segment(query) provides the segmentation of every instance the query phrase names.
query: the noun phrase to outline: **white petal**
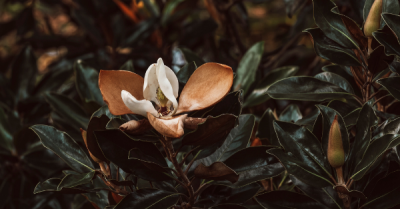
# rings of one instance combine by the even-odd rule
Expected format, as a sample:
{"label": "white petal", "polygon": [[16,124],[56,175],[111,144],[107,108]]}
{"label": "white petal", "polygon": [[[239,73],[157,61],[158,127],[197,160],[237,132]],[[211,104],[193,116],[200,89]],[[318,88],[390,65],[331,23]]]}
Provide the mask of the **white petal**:
{"label": "white petal", "polygon": [[151,64],[147,70],[145,74],[144,81],[143,91],[143,95],[146,100],[154,101],[157,105],[159,103],[157,99],[157,95],[156,93],[157,89],[159,86],[156,73],[156,65],[158,64]]}
{"label": "white petal", "polygon": [[124,103],[133,113],[141,115],[147,117],[147,113],[150,113],[156,117],[158,116],[158,113],[150,101],[146,100],[138,100],[127,91],[123,90],[121,92],[121,96]]}
{"label": "white petal", "polygon": [[166,73],[166,69],[164,64],[161,58],[159,58],[156,66],[158,83],[160,88],[164,94],[172,103],[174,108],[174,113],[177,109],[178,104],[174,94],[174,90],[172,86],[172,85],[167,77]]}
{"label": "white petal", "polygon": [[168,67],[169,66],[164,65],[165,67],[165,69],[166,75],[169,81],[170,82],[173,89],[173,93],[176,99],[178,97],[179,87],[179,82],[177,77],[173,70]]}

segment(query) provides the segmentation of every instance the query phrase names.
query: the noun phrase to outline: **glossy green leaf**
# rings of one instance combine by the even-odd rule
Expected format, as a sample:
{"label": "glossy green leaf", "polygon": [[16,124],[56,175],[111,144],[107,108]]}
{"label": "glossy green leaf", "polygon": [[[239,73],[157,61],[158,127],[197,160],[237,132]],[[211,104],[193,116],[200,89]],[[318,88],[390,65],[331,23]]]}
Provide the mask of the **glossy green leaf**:
{"label": "glossy green leaf", "polygon": [[108,161],[105,157],[98,144],[96,138],[94,134],[94,131],[102,130],[106,130],[106,126],[109,121],[109,118],[105,115],[100,116],[102,117],[92,117],[89,122],[87,129],[86,136],[86,146],[90,153],[98,159],[100,160],[108,163]]}
{"label": "glossy green leaf", "polygon": [[56,69],[58,70],[53,70],[45,74],[43,77],[35,87],[34,91],[33,89],[33,94],[38,95],[39,95],[45,92],[54,91],[61,87],[68,79],[70,79],[74,72],[70,69],[62,69],[60,70]]}
{"label": "glossy green leaf", "polygon": [[363,206],[363,208],[378,209],[387,209],[392,208],[397,205],[400,204],[400,198],[398,198],[400,194],[400,171],[398,170],[388,174],[387,176],[379,180],[371,196],[371,197],[368,198],[368,202],[366,202]]}
{"label": "glossy green leaf", "polygon": [[[277,157],[279,160],[285,167],[289,174],[291,174],[295,176],[305,183],[314,182],[310,185],[327,185],[332,184],[330,181],[331,178],[330,167],[325,159],[324,152],[318,139],[306,128],[295,124],[278,121],[274,121],[274,127],[280,143],[284,150],[278,149],[272,149],[267,152]],[[302,175],[306,173],[308,175],[315,176],[314,179],[310,178],[306,179]]]}
{"label": "glossy green leaf", "polygon": [[9,126],[9,122],[8,117],[2,108],[0,108],[0,146],[8,150],[10,150],[12,149],[13,141],[13,134],[10,130]]}
{"label": "glossy green leaf", "polygon": [[350,68],[345,66],[332,64],[331,65],[327,65],[322,68],[322,71],[334,73],[346,79],[347,82],[350,83],[351,86],[355,92],[356,95],[361,96],[361,92],[359,89],[358,85],[357,85],[353,76],[350,71]]}
{"label": "glossy green leaf", "polygon": [[[325,33],[319,28],[310,28],[303,31],[310,34],[313,40],[314,48],[317,55],[336,64],[348,66],[359,66],[361,65],[357,58],[355,54],[352,50],[339,45],[329,38],[328,38],[326,33]],[[320,1],[326,1],[322,0]]]}
{"label": "glossy green leaf", "polygon": [[314,77],[318,79],[332,83],[340,87],[349,93],[354,94],[354,91],[350,83],[344,78],[334,73],[326,72],[322,72],[324,73],[320,73],[315,76]]}
{"label": "glossy green leaf", "polygon": [[[399,24],[398,19],[399,21],[398,16],[400,12],[400,2],[396,0],[383,0],[382,3],[382,11],[381,18],[382,16],[381,23],[381,28],[386,24],[394,26],[393,22]],[[400,35],[400,33],[397,33],[397,36]],[[387,16],[392,16],[388,18]],[[397,19],[396,17],[397,15]]]}
{"label": "glossy green leaf", "polygon": [[89,120],[89,118],[86,113],[81,107],[81,106],[71,99],[66,96],[60,94],[52,93],[46,93],[46,99],[47,101],[50,105],[53,110],[54,111],[58,113],[63,118],[68,121],[71,125],[77,129],[87,127]]}
{"label": "glossy green leaf", "polygon": [[244,103],[244,107],[249,107],[257,105],[262,103],[270,99],[269,95],[267,93],[269,86],[279,80],[292,76],[296,74],[299,68],[296,66],[287,66],[279,68],[273,70],[266,75],[260,82],[246,99]]}
{"label": "glossy green leaf", "polygon": [[[54,192],[58,191],[57,188],[62,179],[56,178],[51,178],[39,183],[36,186],[33,192],[35,194],[41,193],[44,192]],[[62,188],[59,192],[70,194],[75,194],[87,192],[85,190],[66,188]]]}
{"label": "glossy green leaf", "polygon": [[303,194],[287,191],[271,191],[273,192],[268,192],[257,196],[255,197],[256,201],[260,204],[265,208],[272,209],[284,209],[288,208],[295,209],[317,209],[328,208],[312,199],[309,197]]}
{"label": "glossy green leaf", "polygon": [[108,206],[110,204],[109,201],[108,196],[109,192],[110,191],[102,189],[104,190],[97,191],[95,192],[85,193],[81,194],[84,195],[90,202],[95,204],[96,205],[100,208],[104,208]]}
{"label": "glossy green leaf", "polygon": [[109,119],[110,117],[110,119],[115,117],[115,116],[111,114],[107,105],[106,105],[104,106],[103,106],[93,113],[91,117],[96,117],[100,118],[102,115],[106,115]]}
{"label": "glossy green leaf", "polygon": [[371,167],[380,156],[387,150],[400,144],[400,135],[394,134],[389,134],[382,136],[382,137],[371,142],[371,143],[366,150],[364,155],[362,159],[357,165],[354,170],[354,172],[351,177],[351,179],[358,180],[360,180],[368,171],[369,173]]}
{"label": "glossy green leaf", "polygon": [[129,151],[129,159],[132,159],[140,161],[142,163],[148,168],[155,171],[160,172],[168,172],[164,169],[169,167],[168,166],[168,165],[156,146],[152,146],[149,144],[150,146],[145,147],[148,149],[138,148],[134,148]]}
{"label": "glossy green leaf", "polygon": [[129,159],[129,151],[135,148],[141,149],[144,153],[150,152],[155,157],[159,158],[163,158],[160,152],[156,149],[154,144],[147,142],[134,141],[124,134],[119,130],[107,130],[105,131],[95,131],[95,135],[98,143],[104,154],[107,159],[112,162],[118,166],[123,170],[136,176],[149,181],[161,181],[170,179],[170,177],[164,173],[160,172],[155,172],[149,168],[138,159]]}
{"label": "glossy green leaf", "polygon": [[35,125],[30,128],[39,136],[39,137],[43,145],[48,149],[52,151],[56,154],[70,167],[76,171],[82,173],[86,173],[94,170],[94,166],[89,158],[84,151],[69,135],[64,132],[58,130],[53,127],[45,125]]}
{"label": "glossy green leaf", "polygon": [[134,65],[133,66],[133,62],[131,59],[127,61],[120,67],[120,70],[124,70],[132,72],[135,72]]}
{"label": "glossy green leaf", "polygon": [[235,80],[234,78],[233,89],[236,90],[243,89],[243,94],[247,93],[250,87],[256,79],[256,73],[264,51],[264,42],[262,41],[253,45],[243,56],[240,62],[237,70]]}
{"label": "glossy green leaf", "polygon": [[343,147],[346,157],[348,157],[350,149],[350,144],[347,129],[343,119],[340,113],[333,109],[332,108],[321,105],[317,105],[318,109],[319,108],[322,115],[323,121],[323,126],[322,145],[323,151],[326,155],[328,147],[329,134],[330,128],[335,116],[338,115],[338,120],[340,128],[342,138],[343,142]]}
{"label": "glossy green leaf", "polygon": [[288,122],[295,122],[299,120],[303,117],[298,106],[294,104],[291,104],[284,109],[279,117],[280,122],[281,121]]}
{"label": "glossy green leaf", "polygon": [[[356,107],[354,104],[353,104],[339,100],[332,100],[326,105],[330,108],[333,109],[339,113],[340,115],[344,116],[350,113],[356,109],[359,108],[359,104],[358,102]],[[347,123],[346,125],[348,126]]]}
{"label": "glossy green leaf", "polygon": [[100,105],[104,104],[102,95],[100,91],[98,81],[99,73],[94,69],[90,67],[86,66],[83,65],[81,60],[79,60],[74,63],[74,68],[76,79],[76,87],[81,98],[81,99],[87,103],[90,102],[95,102]]}
{"label": "glossy green leaf", "polygon": [[206,121],[198,125],[197,129],[185,135],[182,141],[182,145],[193,145],[195,146],[212,144],[223,139],[228,135],[230,130],[234,127],[237,117],[231,114],[225,114],[216,117],[208,116]]}
{"label": "glossy green leaf", "polygon": [[239,175],[233,170],[227,166],[222,162],[215,162],[210,165],[206,166],[202,163],[199,164],[194,170],[194,176],[199,179],[222,181],[226,180],[232,183],[236,183],[239,179]]}
{"label": "glossy green leaf", "polygon": [[292,175],[290,175],[290,178],[295,186],[299,189],[306,195],[310,197],[316,201],[331,209],[342,209],[342,202],[339,198],[337,193],[333,188],[332,186],[325,187],[323,188],[313,187],[299,180],[299,179]]}
{"label": "glossy green leaf", "polygon": [[186,84],[186,83],[190,77],[197,68],[195,62],[189,62],[180,69],[176,75],[180,83],[182,83]]}
{"label": "glossy green leaf", "polygon": [[15,95],[15,99],[18,101],[22,100],[28,97],[32,91],[36,80],[37,67],[36,60],[32,48],[28,46],[22,49],[22,50],[16,58],[12,66],[10,84],[11,82],[11,89]]}
{"label": "glossy green leaf", "polygon": [[221,147],[220,147],[211,155],[207,157],[199,160],[206,165],[210,165],[215,162],[220,161],[221,163],[238,151],[245,148],[248,144],[252,134],[255,123],[255,119],[253,115],[240,115],[238,119],[239,125],[232,129],[227,137]]}
{"label": "glossy green leaf", "polygon": [[79,174],[77,175],[69,174],[64,177],[58,185],[57,188],[58,191],[62,190],[64,188],[71,188],[84,184],[90,183],[93,178],[94,178],[95,172],[96,171],[90,171],[92,172]]}
{"label": "glossy green leaf", "polygon": [[[400,15],[398,15],[395,13],[382,13],[382,17],[383,19],[391,30],[395,33],[398,39],[400,40],[400,29],[399,27]],[[399,5],[396,9],[399,9],[400,7]],[[399,4],[399,2],[396,3]]]}
{"label": "glossy green leaf", "polygon": [[348,167],[348,173],[352,173],[357,163],[360,162],[365,155],[365,153],[369,145],[371,138],[371,128],[378,124],[378,118],[375,113],[371,106],[367,102],[362,108],[359,114],[356,125],[357,129],[356,135],[353,143],[351,149],[349,158],[346,163]]}
{"label": "glossy green leaf", "polygon": [[257,136],[262,139],[266,139],[269,143],[270,144],[274,146],[280,146],[279,142],[274,129],[273,123],[276,119],[273,112],[269,107],[264,113],[261,118],[259,123],[258,128]]}
{"label": "glossy green leaf", "polygon": [[204,60],[197,55],[192,51],[190,49],[184,48],[180,48],[180,49],[184,55],[185,59],[186,59],[187,63],[191,63],[194,62],[196,66],[200,66],[205,63]]}
{"label": "glossy green leaf", "polygon": [[342,17],[338,10],[338,8],[334,2],[329,0],[313,0],[314,12],[314,19],[317,26],[322,30],[325,35],[337,43],[339,43],[342,47],[349,48],[359,48],[358,44],[354,39],[349,31],[348,31],[346,26],[342,19]]}
{"label": "glossy green leaf", "polygon": [[347,127],[349,127],[356,124],[357,122],[358,117],[361,110],[361,108],[358,108],[344,116],[343,119]]}
{"label": "glossy green leaf", "polygon": [[225,181],[221,181],[215,183],[220,184],[235,188],[238,188],[255,182],[273,177],[278,175],[284,171],[283,166],[272,156],[265,152],[271,147],[263,146],[258,146],[256,147],[249,147],[241,150],[237,152],[224,161],[225,165],[234,170],[239,176],[239,180],[235,184]]}
{"label": "glossy green leaf", "polygon": [[386,55],[395,55],[400,56],[400,44],[397,38],[390,29],[386,26],[384,26],[383,29],[378,30],[374,32],[373,33],[374,38],[382,45],[385,47],[385,51]]}
{"label": "glossy green leaf", "polygon": [[154,209],[169,208],[177,203],[180,194],[162,190],[146,188],[147,189],[141,189],[133,192],[122,199],[114,208],[115,209],[138,208]]}
{"label": "glossy green leaf", "polygon": [[384,87],[395,99],[400,100],[400,77],[387,77],[389,78],[385,78],[377,80],[377,84],[378,83]]}
{"label": "glossy green leaf", "polygon": [[351,98],[351,95],[341,88],[331,83],[324,81],[311,77],[291,77],[286,79],[281,80],[271,85],[267,92],[269,96],[275,99],[297,100],[306,101],[319,101],[319,102],[331,99]]}

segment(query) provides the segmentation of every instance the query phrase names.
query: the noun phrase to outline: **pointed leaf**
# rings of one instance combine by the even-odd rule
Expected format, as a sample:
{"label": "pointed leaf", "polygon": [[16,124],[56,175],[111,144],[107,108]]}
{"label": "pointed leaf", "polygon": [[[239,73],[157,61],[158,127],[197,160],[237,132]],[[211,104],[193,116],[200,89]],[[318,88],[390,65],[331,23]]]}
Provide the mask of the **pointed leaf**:
{"label": "pointed leaf", "polygon": [[395,99],[400,100],[400,77],[388,77],[390,78],[385,78],[377,80],[377,84],[378,83],[384,87]]}
{"label": "pointed leaf", "polygon": [[326,207],[307,196],[302,194],[297,193],[288,191],[271,191],[273,192],[268,192],[261,195],[259,195],[255,197],[256,201],[264,207],[264,208],[281,209],[289,208],[294,209],[317,209],[328,208]]}
{"label": "pointed leaf", "polygon": [[115,209],[138,208],[154,209],[169,208],[177,203],[180,194],[162,190],[146,188],[147,189],[141,189],[133,192],[122,199],[114,208]]}
{"label": "pointed leaf", "polygon": [[76,87],[80,96],[83,101],[87,103],[91,102],[95,102],[99,105],[103,105],[104,104],[102,95],[100,91],[98,82],[99,74],[96,70],[90,67],[86,66],[83,65],[81,60],[78,60],[78,61],[74,63],[74,68],[76,79]]}

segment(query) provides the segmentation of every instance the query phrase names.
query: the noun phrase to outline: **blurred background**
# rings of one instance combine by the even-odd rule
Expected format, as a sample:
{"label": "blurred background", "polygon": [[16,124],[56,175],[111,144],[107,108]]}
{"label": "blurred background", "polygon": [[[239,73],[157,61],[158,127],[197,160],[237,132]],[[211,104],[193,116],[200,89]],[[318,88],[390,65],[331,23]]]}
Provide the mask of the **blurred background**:
{"label": "blurred background", "polygon": [[[298,69],[296,75],[314,75],[321,72],[321,67],[328,64],[314,53],[311,38],[302,30],[314,27],[312,0],[101,0],[0,0],[0,198],[0,209],[27,208],[94,208],[82,195],[64,195],[60,193],[47,193],[33,194],[34,189],[39,181],[62,174],[67,167],[61,160],[50,151],[44,148],[37,137],[28,127],[37,124],[48,124],[66,132],[84,147],[79,128],[85,128],[92,113],[104,105],[97,84],[99,70],[113,70],[122,69],[132,71],[143,76],[148,66],[161,57],[166,65],[171,67],[175,72],[194,63],[197,67],[205,62],[216,62],[230,65],[235,72],[242,57],[253,44],[263,41],[264,52],[256,73],[256,79],[242,95],[244,104],[243,113],[252,113],[260,117],[267,107],[281,112],[288,105],[288,101],[264,100],[245,102],[251,93],[268,73],[278,68],[290,66]],[[335,0],[340,11],[362,25],[362,6],[365,1],[355,0]],[[305,115],[311,111],[309,102],[294,102]]]}

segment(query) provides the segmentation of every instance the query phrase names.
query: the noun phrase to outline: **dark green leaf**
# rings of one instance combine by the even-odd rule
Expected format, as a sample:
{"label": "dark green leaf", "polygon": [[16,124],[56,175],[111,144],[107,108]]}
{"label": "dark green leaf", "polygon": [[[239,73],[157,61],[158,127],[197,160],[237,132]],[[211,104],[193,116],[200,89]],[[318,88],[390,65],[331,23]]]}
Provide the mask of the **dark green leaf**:
{"label": "dark green leaf", "polygon": [[76,171],[82,173],[86,173],[94,170],[94,166],[82,148],[67,134],[58,130],[53,127],[45,125],[35,125],[30,128],[39,136],[39,137],[43,145],[44,146],[52,151],[58,155],[69,166]]}
{"label": "dark green leaf", "polygon": [[190,62],[188,63],[180,69],[176,75],[180,83],[182,83],[186,84],[186,83],[190,77],[197,68],[195,62]]}
{"label": "dark green leaf", "polygon": [[190,50],[186,48],[180,48],[180,49],[184,55],[185,59],[186,59],[187,63],[191,63],[194,62],[196,66],[200,66],[205,63],[204,60],[197,55],[193,52]]}
{"label": "dark green leaf", "polygon": [[247,93],[249,89],[251,84],[256,80],[256,73],[264,51],[264,42],[262,41],[253,45],[243,56],[239,64],[238,68],[236,72],[236,76],[234,80],[233,87],[234,90],[238,90],[243,89],[243,94]]}
{"label": "dark green leaf", "polygon": [[201,159],[201,162],[206,165],[210,165],[215,162],[220,161],[220,162],[224,161],[231,156],[236,152],[242,149],[246,148],[246,147],[250,140],[255,123],[255,119],[253,115],[240,115],[238,121],[239,125],[232,129],[227,137],[221,147],[217,149],[214,153],[206,158]]}
{"label": "dark green leaf", "polygon": [[297,100],[308,101],[323,101],[331,99],[351,98],[351,94],[347,93],[341,88],[331,83],[324,81],[311,77],[291,77],[286,79],[281,80],[271,85],[267,92],[269,96],[275,99]]}
{"label": "dark green leaf", "polygon": [[281,121],[288,122],[295,122],[299,120],[303,117],[298,106],[294,104],[291,104],[284,109],[279,117],[280,122]]}
{"label": "dark green leaf", "polygon": [[81,60],[79,60],[74,63],[74,68],[76,79],[76,87],[80,96],[82,100],[83,101],[87,103],[90,102],[95,102],[100,105],[104,104],[102,95],[99,88],[98,81],[99,74],[96,70],[90,67],[86,66],[83,65]]}
{"label": "dark green leaf", "polygon": [[103,106],[93,113],[92,117],[96,117],[100,118],[102,115],[106,115],[109,119],[110,117],[110,119],[115,117],[115,116],[111,114],[109,110],[107,105]]}
{"label": "dark green leaf", "polygon": [[58,70],[53,70],[45,74],[43,77],[35,87],[34,91],[33,89],[33,94],[38,95],[45,92],[55,91],[56,90],[64,84],[67,80],[71,78],[73,71],[70,69],[62,69],[60,70],[56,69]]}
{"label": "dark green leaf", "polygon": [[87,184],[90,183],[93,178],[95,174],[95,171],[92,171],[88,173],[77,174],[79,175],[70,174],[66,175],[61,181],[57,187],[57,190],[60,191],[64,188],[72,188],[83,184]]}
{"label": "dark green leaf", "polygon": [[356,94],[356,95],[361,96],[361,92],[359,89],[358,85],[357,85],[353,76],[350,71],[350,69],[349,67],[338,65],[333,64],[325,66],[322,69],[323,71],[328,72],[334,73],[346,79],[351,85]]}
{"label": "dark green leaf", "polygon": [[[274,149],[268,150],[268,153],[275,155],[285,167],[289,173],[295,176],[305,183],[312,181],[316,182],[327,181],[324,183],[329,185],[331,177],[330,167],[325,159],[324,152],[318,139],[306,128],[295,124],[278,121],[274,121],[274,127],[280,143],[284,150],[278,149]],[[304,169],[309,173],[319,178],[318,180],[312,179],[314,180],[308,179],[305,181],[303,176],[301,176],[301,170]]]}
{"label": "dark green leaf", "polygon": [[130,71],[131,72],[135,72],[134,65],[133,67],[133,62],[131,59],[127,61],[119,68],[122,70]]}
{"label": "dark green leaf", "polygon": [[[359,66],[361,65],[354,52],[350,49],[344,48],[336,43],[334,41],[327,37],[327,34],[323,32],[320,28],[310,28],[303,31],[310,34],[313,40],[314,48],[317,55],[334,63],[342,65],[351,66]],[[312,2],[316,2],[315,0]],[[322,2],[326,0],[322,0]]]}
{"label": "dark green leaf", "polygon": [[173,13],[176,8],[183,0],[174,0],[167,2],[167,3],[164,8],[162,14],[161,20],[161,24],[165,26],[170,20]]}
{"label": "dark green leaf", "polygon": [[[41,193],[44,192],[54,192],[58,191],[57,188],[59,184],[61,181],[61,179],[57,178],[51,178],[49,179],[48,179],[43,182],[37,184],[33,192],[35,194]],[[86,192],[86,191],[78,189],[62,188],[64,189],[60,190],[61,192],[69,194],[73,194],[82,193]]]}
{"label": "dark green leaf", "polygon": [[[383,1],[382,2],[382,12],[381,17],[384,19],[381,19],[381,28],[386,24],[394,26],[393,22],[398,24],[399,18],[398,14],[400,13],[400,4],[398,0],[385,0]],[[397,33],[398,38],[400,38],[398,35],[400,35],[400,33]]]}
{"label": "dark green leaf", "polygon": [[231,114],[225,114],[216,117],[208,116],[206,121],[198,125],[197,129],[185,135],[182,141],[182,145],[192,145],[196,146],[201,145],[207,145],[212,144],[221,139],[225,138],[229,133],[229,132],[234,126],[236,122],[236,116]]}
{"label": "dark green leaf", "polygon": [[146,188],[148,189],[142,189],[135,191],[128,195],[119,203],[113,208],[115,209],[138,208],[154,209],[169,208],[177,203],[180,194],[162,190],[154,189]]}
{"label": "dark green leaf", "polygon": [[356,109],[343,117],[343,119],[347,127],[349,127],[356,124],[358,117],[359,113],[361,110],[361,108],[358,108]]}
{"label": "dark green leaf", "polygon": [[[140,135],[136,135],[130,134],[126,132],[123,132],[124,134],[133,140],[137,141],[152,142],[158,142],[160,137],[153,128]],[[121,118],[112,118],[107,124],[106,129],[119,129],[120,126],[125,123],[129,121],[126,120]]]}
{"label": "dark green leaf", "polygon": [[339,198],[337,192],[330,186],[322,188],[313,187],[309,185],[304,183],[291,174],[290,178],[295,186],[298,188],[306,195],[310,197],[316,201],[322,204],[331,209],[341,209],[341,202],[342,202]]}
{"label": "dark green leaf", "polygon": [[400,198],[398,198],[400,194],[400,171],[398,170],[389,174],[385,177],[379,180],[371,196],[371,197],[368,198],[368,202],[363,205],[363,208],[376,209],[385,209],[392,208],[397,205],[400,204]]}
{"label": "dark green leaf", "polygon": [[225,165],[234,170],[239,176],[239,180],[234,185],[226,181],[222,182],[218,182],[216,183],[236,188],[244,186],[255,182],[273,177],[278,175],[284,171],[282,165],[272,156],[265,152],[271,147],[263,146],[258,146],[256,147],[250,147],[240,150],[224,161]]}
{"label": "dark green leaf", "polygon": [[[400,16],[398,15],[396,15],[400,13],[398,11],[397,14],[395,13],[382,13],[382,17],[384,21],[388,26],[396,35],[399,40],[400,40],[400,27],[399,29]],[[391,6],[395,9],[399,9],[400,7],[400,6],[394,7],[396,6]],[[399,4],[399,2],[396,3]],[[395,1],[390,1],[393,2]]]}
{"label": "dark green leaf", "polygon": [[219,204],[221,205],[214,206],[209,209],[248,209],[248,208],[242,205],[234,204]]}
{"label": "dark green leaf", "polygon": [[102,117],[93,117],[91,118],[87,128],[86,139],[86,145],[91,154],[100,160],[108,163],[108,161],[101,150],[98,144],[95,136],[94,131],[102,130],[106,130],[106,126],[109,121],[109,118],[105,115],[100,116]]}
{"label": "dark green leaf", "polygon": [[153,157],[157,157],[157,159],[163,158],[161,153],[158,150],[153,143],[146,142],[134,141],[124,134],[119,130],[107,130],[105,131],[95,131],[95,135],[98,143],[103,152],[105,157],[110,161],[117,165],[123,170],[136,176],[144,179],[150,181],[159,181],[168,180],[171,178],[164,173],[155,172],[149,168],[138,159],[129,159],[129,151],[135,148],[141,149],[144,153],[152,153]]}
{"label": "dark green leaf", "polygon": [[249,107],[257,105],[262,103],[270,99],[269,95],[267,93],[269,86],[279,80],[292,76],[296,74],[299,68],[296,66],[287,66],[279,68],[273,70],[264,77],[251,93],[246,99],[244,103],[244,107]]}
{"label": "dark green leaf", "polygon": [[314,77],[321,80],[329,82],[336,85],[340,87],[349,93],[353,94],[355,93],[350,83],[345,79],[339,75],[338,75],[334,73],[326,72],[322,72],[324,73],[320,73],[315,76]]}
{"label": "dark green leaf", "polygon": [[284,209],[288,208],[295,209],[317,209],[328,208],[305,195],[293,192],[287,191],[271,191],[273,192],[268,192],[261,195],[259,195],[255,197],[256,201],[264,207],[270,209]]}
{"label": "dark green leaf", "polygon": [[354,39],[349,31],[348,31],[346,26],[342,19],[342,17],[339,12],[337,7],[333,1],[327,0],[313,0],[314,12],[314,20],[318,27],[322,30],[325,35],[343,47],[348,48],[359,48],[358,44]]}
{"label": "dark green leaf", "polygon": [[391,55],[395,55],[400,56],[400,43],[399,43],[397,38],[390,29],[386,26],[383,27],[383,28],[374,32],[373,33],[374,38],[382,45],[385,47],[385,51],[386,55],[390,56]]}
{"label": "dark green leaf", "polygon": [[201,163],[195,168],[194,172],[194,176],[199,179],[214,180],[221,180],[219,181],[227,180],[231,182],[233,184],[237,182],[239,178],[239,175],[233,170],[221,162],[215,162],[210,165],[206,166],[202,163]]}
{"label": "dark green leaf", "polygon": [[9,126],[9,122],[8,118],[6,114],[2,108],[0,108],[0,146],[8,150],[10,150],[12,149],[13,141],[13,134],[10,130]]}
{"label": "dark green leaf", "polygon": [[87,199],[91,202],[98,206],[100,208],[104,208],[110,204],[108,198],[109,191],[107,190],[102,190],[98,191],[89,193],[83,193],[82,195],[86,196]]}
{"label": "dark green leaf", "polygon": [[46,99],[49,104],[50,104],[52,109],[59,114],[62,118],[66,120],[74,127],[79,130],[79,128],[87,127],[88,121],[89,123],[89,118],[86,113],[81,107],[81,106],[71,99],[63,95],[54,93],[46,93]]}
{"label": "dark green leaf", "polygon": [[276,119],[273,112],[269,107],[263,114],[259,123],[258,129],[257,136],[262,139],[266,139],[269,143],[270,144],[274,146],[280,146],[279,142],[274,129],[273,123]]}
{"label": "dark green leaf", "polygon": [[369,172],[371,167],[380,156],[387,150],[400,144],[400,135],[394,134],[388,134],[371,142],[370,144],[366,150],[364,155],[362,159],[357,165],[354,170],[354,172],[350,178],[356,180],[360,180],[367,172]]}
{"label": "dark green leaf", "polygon": [[378,118],[373,110],[369,104],[365,103],[360,112],[357,121],[356,125],[357,129],[356,135],[351,149],[349,159],[347,160],[348,172],[352,173],[357,163],[361,161],[364,156],[367,149],[369,145],[371,138],[371,128],[378,124]]}
{"label": "dark green leaf", "polygon": [[400,77],[387,77],[389,78],[385,78],[377,80],[377,84],[378,83],[384,87],[385,87],[386,91],[387,89],[391,95],[398,100],[400,100]]}
{"label": "dark green leaf", "polygon": [[36,59],[32,50],[30,46],[23,48],[19,55],[16,58],[12,66],[11,77],[10,81],[11,85],[11,90],[14,92],[16,100],[19,101],[27,98],[32,91],[35,83],[36,79],[37,68]]}

